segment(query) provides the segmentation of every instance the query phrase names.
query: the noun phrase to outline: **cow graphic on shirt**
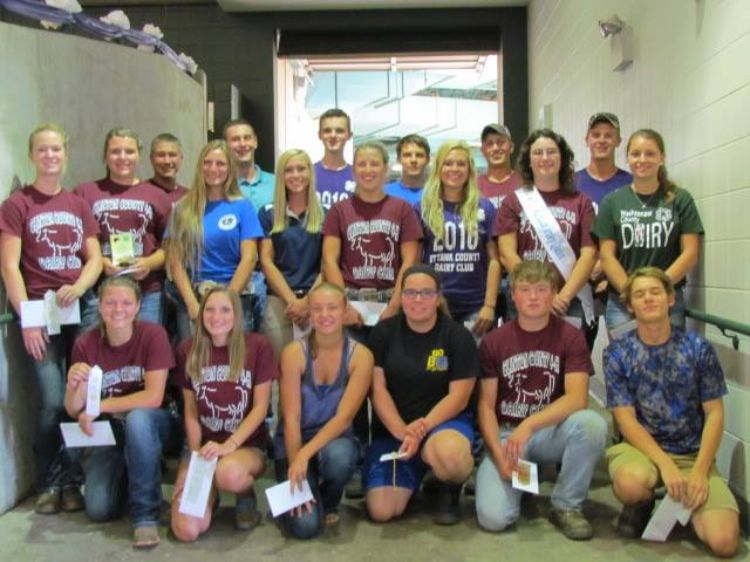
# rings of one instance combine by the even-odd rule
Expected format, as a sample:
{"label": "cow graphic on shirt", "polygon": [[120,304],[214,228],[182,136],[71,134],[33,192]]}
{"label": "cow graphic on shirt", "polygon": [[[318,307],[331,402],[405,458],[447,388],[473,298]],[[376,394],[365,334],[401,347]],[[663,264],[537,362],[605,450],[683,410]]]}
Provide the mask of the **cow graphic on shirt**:
{"label": "cow graphic on shirt", "polygon": [[355,258],[357,265],[352,268],[352,274],[355,279],[366,280],[378,280],[395,281],[396,244],[400,233],[400,225],[386,219],[374,219],[366,221],[356,221],[347,226],[346,235],[350,250],[355,254],[359,254],[360,258]]}
{"label": "cow graphic on shirt", "polygon": [[556,355],[543,350],[532,350],[516,354],[509,357],[502,362],[502,374],[505,386],[511,390],[502,397],[501,406],[501,413],[507,416],[522,419],[542,410],[554,397],[560,370],[560,358]]}
{"label": "cow graphic on shirt", "polygon": [[215,432],[224,431],[233,432],[243,420],[249,404],[249,390],[238,385],[231,387],[227,385],[220,389],[211,385],[201,384],[196,397],[199,404],[199,410],[208,415],[201,415],[201,423],[210,430]]}
{"label": "cow graphic on shirt", "polygon": [[82,248],[83,242],[83,224],[80,218],[69,212],[58,211],[41,213],[33,217],[29,222],[28,228],[37,244],[46,246],[50,251],[44,256],[39,256],[37,260],[42,270],[49,271],[58,271],[66,269],[80,269],[82,263],[78,255]]}
{"label": "cow graphic on shirt", "polygon": [[130,233],[134,242],[134,252],[136,256],[143,256],[143,241],[152,223],[154,216],[153,207],[144,200],[111,198],[96,201],[91,208],[97,220],[102,227],[102,251],[104,255],[111,256],[111,250],[109,240],[109,234]]}
{"label": "cow graphic on shirt", "polygon": [[[530,237],[533,241],[534,245],[533,249],[525,250],[522,256],[524,260],[534,260],[545,261],[547,258],[547,251],[544,245],[540,240],[531,222],[527,217],[524,211],[522,212],[519,230],[519,236],[523,237],[525,236]],[[552,215],[556,219],[562,233],[566,240],[570,240],[573,234],[574,227],[577,224],[576,213],[562,207],[550,207],[549,210]]]}

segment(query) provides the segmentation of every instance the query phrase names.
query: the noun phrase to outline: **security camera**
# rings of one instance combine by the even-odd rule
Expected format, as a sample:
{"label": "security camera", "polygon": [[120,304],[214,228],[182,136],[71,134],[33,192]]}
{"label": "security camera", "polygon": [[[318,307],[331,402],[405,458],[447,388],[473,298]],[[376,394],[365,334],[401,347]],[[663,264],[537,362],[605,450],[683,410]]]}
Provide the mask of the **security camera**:
{"label": "security camera", "polygon": [[614,15],[609,18],[605,20],[599,20],[598,25],[600,34],[604,38],[614,35],[621,32],[625,24],[617,15]]}

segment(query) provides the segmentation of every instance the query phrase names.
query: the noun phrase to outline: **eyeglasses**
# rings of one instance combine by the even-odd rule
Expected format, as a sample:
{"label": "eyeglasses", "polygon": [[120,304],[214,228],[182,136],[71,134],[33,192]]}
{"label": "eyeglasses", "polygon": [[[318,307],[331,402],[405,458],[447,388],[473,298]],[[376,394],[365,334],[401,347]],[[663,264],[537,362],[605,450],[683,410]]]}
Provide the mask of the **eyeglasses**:
{"label": "eyeglasses", "polygon": [[430,299],[436,297],[438,294],[438,290],[434,289],[405,289],[401,292],[403,297],[409,299],[416,299],[417,297],[421,297],[425,299]]}
{"label": "eyeglasses", "polygon": [[530,152],[531,156],[536,157],[541,157],[545,156],[550,157],[558,156],[560,153],[559,149],[555,148],[550,148],[546,149],[535,149]]}

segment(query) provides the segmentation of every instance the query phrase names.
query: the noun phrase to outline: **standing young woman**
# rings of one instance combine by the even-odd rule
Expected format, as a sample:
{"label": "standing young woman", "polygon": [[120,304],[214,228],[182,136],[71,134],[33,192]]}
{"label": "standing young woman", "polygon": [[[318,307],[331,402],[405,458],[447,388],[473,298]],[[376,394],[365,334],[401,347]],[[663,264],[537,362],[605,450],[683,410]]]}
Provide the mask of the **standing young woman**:
{"label": "standing young woman", "polygon": [[[29,137],[29,157],[35,167],[36,175],[33,183],[11,194],[0,209],[0,248],[2,252],[2,276],[7,296],[14,310],[20,317],[22,301],[43,299],[47,290],[55,291],[58,306],[67,306],[78,300],[82,306],[86,300],[82,298],[101,274],[102,260],[98,239],[98,226],[87,204],[78,197],[64,190],[61,183],[66,167],[68,150],[67,133],[56,124],[45,124],[34,130]],[[38,400],[34,448],[38,496],[35,509],[39,513],[57,513],[60,509],[71,511],[82,509],[83,503],[80,493],[80,475],[63,447],[58,425],[64,413],[65,373],[78,326],[62,326],[60,335],[49,335],[44,327],[22,329],[24,346],[31,359]]]}
{"label": "standing young woman", "polygon": [[172,215],[166,242],[170,272],[178,293],[177,314],[179,341],[186,338],[194,331],[191,322],[198,321],[201,296],[215,285],[223,285],[241,294],[242,310],[238,311],[244,330],[249,331],[253,324],[250,294],[242,294],[257,260],[256,239],[263,237],[256,211],[251,202],[243,197],[238,187],[235,161],[226,142],[216,139],[208,143],[199,154],[192,188],[177,204]]}
{"label": "standing young woman", "polygon": [[580,319],[583,329],[594,321],[593,298],[588,283],[589,276],[596,260],[596,247],[590,232],[594,217],[594,209],[590,198],[574,189],[574,154],[563,137],[548,129],[540,129],[531,133],[521,146],[518,162],[524,185],[503,200],[495,225],[495,232],[499,237],[499,248],[502,265],[510,272],[520,261],[531,260],[546,261],[554,266],[561,278],[561,286],[553,303],[553,312],[559,316],[568,316]]}
{"label": "standing young woman", "polygon": [[[109,277],[117,274],[127,267],[140,285],[142,296],[139,320],[161,324],[163,319],[163,307],[164,253],[161,248],[162,238],[171,210],[171,202],[163,191],[148,182],[141,182],[136,176],[142,145],[138,135],[130,129],[114,128],[108,132],[104,145],[104,159],[107,169],[106,178],[81,184],[75,190],[89,205],[100,226],[99,240],[102,248],[104,276]],[[125,265],[115,265],[112,259],[111,234],[129,233],[132,237],[135,258],[133,263]],[[89,313],[82,320],[82,325],[87,328],[97,323],[95,299],[88,306]]]}
{"label": "standing young woman", "polygon": [[179,467],[172,503],[171,525],[175,536],[182,541],[193,541],[210,528],[213,504],[220,490],[236,494],[235,525],[239,530],[251,530],[260,520],[253,488],[255,481],[265,470],[265,452],[268,437],[265,422],[271,395],[271,381],[278,376],[276,360],[265,336],[250,332],[244,333],[242,325],[242,307],[239,296],[233,289],[214,287],[203,298],[199,311],[200,320],[194,337],[182,342],[178,349],[177,379],[183,385],[185,426],[188,450],[197,452],[205,459],[218,458],[211,497],[204,516],[199,518],[179,513],[179,505],[184,489],[188,466],[186,458]]}
{"label": "standing young woman", "polygon": [[140,305],[140,290],[138,284],[128,276],[108,277],[99,287],[100,328],[89,330],[76,340],[72,355],[72,365],[68,373],[65,407],[69,415],[78,422],[84,432],[91,435],[93,418],[86,413],[88,377],[93,366],[99,366],[103,372],[100,411],[108,418],[117,439],[117,445],[93,448],[85,452],[83,462],[85,478],[85,505],[87,514],[93,521],[107,521],[119,516],[127,503],[134,528],[134,548],[151,548],[159,543],[158,529],[161,509],[161,456],[163,447],[176,428],[174,419],[166,408],[162,408],[169,369],[175,365],[171,344],[163,327],[152,323],[136,321]]}
{"label": "standing young woman", "polygon": [[322,227],[324,215],[316,194],[312,163],[306,152],[292,148],[281,155],[277,164],[274,203],[266,206],[259,213],[259,220],[265,234],[260,247],[260,262],[270,290],[262,330],[270,339],[275,355],[279,358],[283,347],[293,339],[292,323],[302,327],[306,326],[309,316],[309,302],[307,295],[319,277],[322,251]]}
{"label": "standing young woman", "polygon": [[[323,230],[323,272],[326,280],[345,288],[349,299],[388,303],[380,319],[385,319],[397,313],[400,305],[400,279],[403,271],[417,261],[418,244],[423,234],[418,219],[412,208],[404,200],[386,195],[384,191],[384,185],[387,174],[388,155],[384,146],[378,142],[365,142],[356,147],[354,155],[354,177],[357,185],[354,196],[334,205],[327,215]],[[350,306],[345,320],[346,324],[361,324],[361,318]]]}
{"label": "standing young woman", "polygon": [[427,181],[422,201],[414,207],[421,218],[424,234],[422,262],[434,268],[441,278],[442,291],[453,319],[460,322],[471,322],[474,335],[480,336],[493,327],[500,272],[497,246],[492,234],[496,211],[491,202],[481,197],[476,182],[476,173],[470,149],[463,141],[448,141],[441,146],[437,153],[434,167]]}
{"label": "standing young woman", "polygon": [[316,501],[284,516],[284,523],[292,535],[301,539],[313,538],[322,530],[324,524],[338,522],[338,508],[345,485],[354,473],[359,454],[351,426],[354,416],[364,401],[371,385],[373,361],[372,355],[368,349],[345,335],[343,323],[347,302],[343,289],[329,283],[322,283],[311,290],[309,295],[312,332],[306,339],[288,344],[281,357],[281,406],[283,420],[274,439],[276,476],[279,481],[290,480],[293,486],[301,486],[304,479],[308,480]]}
{"label": "standing young woman", "polygon": [[603,199],[592,233],[599,239],[602,266],[609,281],[610,292],[605,315],[607,327],[611,329],[634,319],[618,297],[629,275],[639,267],[653,266],[664,270],[675,285],[675,303],[670,312],[671,322],[677,326],[684,327],[685,319],[684,287],[687,273],[697,264],[703,226],[695,203],[689,192],[676,186],[669,180],[665,165],[665,148],[663,139],[659,133],[650,129],[642,129],[632,134],[626,148],[629,166],[633,174],[633,184],[621,187]]}
{"label": "standing young woman", "polygon": [[[374,521],[385,522],[401,515],[427,470],[431,468],[437,479],[443,484],[435,523],[448,525],[460,522],[459,496],[462,485],[469,477],[473,469],[472,444],[474,435],[472,413],[466,408],[480,369],[476,346],[469,331],[462,325],[447,317],[439,308],[441,286],[440,277],[428,265],[415,265],[405,271],[401,281],[403,313],[379,323],[373,330],[367,343],[375,358],[372,391],[373,406],[377,416],[373,424],[373,443],[368,451],[365,466],[366,504],[368,512]],[[407,455],[399,460],[380,462],[381,455],[399,450]]]}

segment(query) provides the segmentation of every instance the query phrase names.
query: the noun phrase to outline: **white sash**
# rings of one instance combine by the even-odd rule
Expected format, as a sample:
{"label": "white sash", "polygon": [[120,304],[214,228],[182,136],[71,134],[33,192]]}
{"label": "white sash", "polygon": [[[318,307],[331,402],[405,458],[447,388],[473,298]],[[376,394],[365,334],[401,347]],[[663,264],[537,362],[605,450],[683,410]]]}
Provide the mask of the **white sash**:
{"label": "white sash", "polygon": [[[538,238],[544,247],[550,259],[568,281],[576,262],[576,256],[568,241],[562,232],[559,224],[552,214],[536,188],[530,189],[522,187],[515,191],[519,201]],[[585,283],[577,295],[581,303],[587,325],[591,325],[594,319],[593,293],[589,284]]]}

